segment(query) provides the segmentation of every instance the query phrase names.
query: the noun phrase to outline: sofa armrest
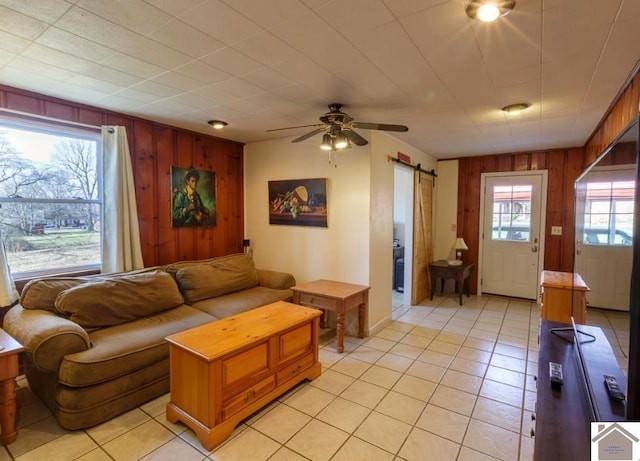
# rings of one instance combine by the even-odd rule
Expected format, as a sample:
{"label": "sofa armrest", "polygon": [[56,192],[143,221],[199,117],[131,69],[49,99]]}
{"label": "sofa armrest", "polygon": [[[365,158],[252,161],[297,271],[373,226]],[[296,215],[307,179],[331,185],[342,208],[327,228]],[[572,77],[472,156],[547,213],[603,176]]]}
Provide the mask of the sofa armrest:
{"label": "sofa armrest", "polygon": [[295,278],[292,274],[283,272],[261,269],[256,269],[258,276],[259,285],[269,288],[278,289],[288,289],[296,284]]}
{"label": "sofa armrest", "polygon": [[90,340],[88,334],[83,328],[71,321],[48,311],[37,309],[25,309],[19,304],[10,309],[6,314],[3,323],[4,330],[22,344],[34,365],[39,369],[45,372],[57,373],[63,359],[66,355],[90,349]]}

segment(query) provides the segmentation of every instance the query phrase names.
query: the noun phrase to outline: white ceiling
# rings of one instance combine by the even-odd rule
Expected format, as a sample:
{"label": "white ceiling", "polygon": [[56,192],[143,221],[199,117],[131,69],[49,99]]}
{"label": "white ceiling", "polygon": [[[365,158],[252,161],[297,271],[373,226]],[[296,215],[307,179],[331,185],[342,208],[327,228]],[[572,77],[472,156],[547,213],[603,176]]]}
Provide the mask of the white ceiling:
{"label": "white ceiling", "polygon": [[[206,133],[211,131],[206,120],[223,119],[230,125],[215,135],[247,143],[279,137],[298,137],[310,129],[296,129],[266,134],[267,129],[316,123],[330,102],[346,103],[345,111],[358,121],[408,125],[409,131],[394,136],[439,159],[474,155],[579,146],[584,144],[640,57],[640,0],[518,0],[514,12],[490,25],[470,20],[465,13],[466,0],[0,0],[0,83]],[[532,108],[517,116],[507,116],[498,109],[515,102],[531,102]],[[303,142],[320,144],[319,135]]]}

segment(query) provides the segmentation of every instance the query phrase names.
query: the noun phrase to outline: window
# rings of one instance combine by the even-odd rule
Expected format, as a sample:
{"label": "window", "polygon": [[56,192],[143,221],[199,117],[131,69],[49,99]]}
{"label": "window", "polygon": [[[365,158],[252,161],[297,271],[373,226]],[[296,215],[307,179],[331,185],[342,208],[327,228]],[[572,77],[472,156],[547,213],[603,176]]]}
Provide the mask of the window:
{"label": "window", "polygon": [[595,245],[624,245],[628,246],[632,245],[635,181],[603,181],[601,182],[591,182],[586,184],[586,198],[583,243]]}
{"label": "window", "polygon": [[495,186],[493,193],[493,203],[492,240],[513,241],[524,241],[529,242],[531,230],[530,228],[532,196],[533,190],[532,185],[509,185],[507,186]]}
{"label": "window", "polygon": [[0,229],[11,271],[16,278],[25,278],[47,274],[99,268],[101,262],[100,239],[101,194],[100,179],[101,138],[99,133],[88,132],[56,127],[0,121]]}

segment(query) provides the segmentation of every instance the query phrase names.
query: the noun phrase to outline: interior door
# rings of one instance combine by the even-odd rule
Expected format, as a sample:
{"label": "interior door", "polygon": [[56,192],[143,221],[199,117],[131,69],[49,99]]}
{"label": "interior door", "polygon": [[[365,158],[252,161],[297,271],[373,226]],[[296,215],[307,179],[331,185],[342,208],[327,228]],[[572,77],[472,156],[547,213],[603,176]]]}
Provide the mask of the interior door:
{"label": "interior door", "polygon": [[542,253],[540,249],[540,238],[543,177],[542,172],[529,175],[505,176],[485,176],[482,248],[481,286],[483,293],[488,293],[530,299],[537,299],[540,267],[542,262]]}
{"label": "interior door", "polygon": [[431,291],[429,269],[429,263],[433,260],[432,237],[432,206],[433,178],[416,170],[414,177],[414,206],[412,280],[411,304],[416,305],[428,297]]}
{"label": "interior door", "polygon": [[575,271],[580,274],[590,290],[587,294],[588,306],[619,310],[629,310],[631,269],[633,252],[632,248],[635,177],[635,165],[615,167],[595,167],[580,183],[576,192],[576,236]]}

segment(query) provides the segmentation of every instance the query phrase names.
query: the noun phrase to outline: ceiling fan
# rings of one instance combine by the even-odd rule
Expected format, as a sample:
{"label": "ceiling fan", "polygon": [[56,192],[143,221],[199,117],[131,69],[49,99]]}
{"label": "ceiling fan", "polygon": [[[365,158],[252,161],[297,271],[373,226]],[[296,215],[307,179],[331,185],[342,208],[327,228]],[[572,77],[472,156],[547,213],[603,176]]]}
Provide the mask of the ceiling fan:
{"label": "ceiling fan", "polygon": [[266,130],[267,132],[271,132],[297,128],[316,127],[312,131],[292,140],[292,143],[301,142],[317,134],[324,132],[321,147],[324,150],[342,150],[350,147],[351,142],[359,146],[363,146],[368,144],[367,140],[353,130],[354,128],[363,129],[402,132],[408,131],[408,127],[400,125],[358,122],[341,110],[345,105],[338,103],[333,103],[328,106],[330,110],[318,118],[323,123]]}

